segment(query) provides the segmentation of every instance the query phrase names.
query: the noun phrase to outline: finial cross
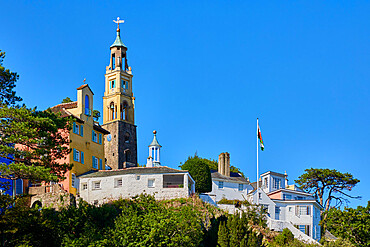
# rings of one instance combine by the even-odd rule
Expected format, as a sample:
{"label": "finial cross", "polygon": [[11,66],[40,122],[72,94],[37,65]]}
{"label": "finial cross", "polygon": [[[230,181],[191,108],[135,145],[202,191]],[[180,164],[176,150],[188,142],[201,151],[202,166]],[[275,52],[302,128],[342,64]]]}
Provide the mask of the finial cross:
{"label": "finial cross", "polygon": [[120,23],[124,23],[124,20],[120,20],[119,16],[118,18],[117,16],[117,20],[113,20],[113,22],[117,23],[117,28],[119,31],[119,25]]}

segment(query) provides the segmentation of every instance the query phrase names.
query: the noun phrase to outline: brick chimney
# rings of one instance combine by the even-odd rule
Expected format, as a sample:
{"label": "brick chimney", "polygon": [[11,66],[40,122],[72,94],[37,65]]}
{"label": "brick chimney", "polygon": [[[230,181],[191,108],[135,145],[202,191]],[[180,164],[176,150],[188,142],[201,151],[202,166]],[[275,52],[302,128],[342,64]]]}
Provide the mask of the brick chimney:
{"label": "brick chimney", "polygon": [[218,160],[218,172],[223,175],[226,176],[230,177],[230,154],[226,152],[220,154]]}

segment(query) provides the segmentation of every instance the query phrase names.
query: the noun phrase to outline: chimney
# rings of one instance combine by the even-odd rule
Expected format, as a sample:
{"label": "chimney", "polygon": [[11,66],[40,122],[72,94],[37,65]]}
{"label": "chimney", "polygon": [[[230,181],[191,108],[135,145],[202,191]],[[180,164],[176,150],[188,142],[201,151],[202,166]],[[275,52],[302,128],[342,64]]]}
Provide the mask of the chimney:
{"label": "chimney", "polygon": [[223,175],[224,175],[225,171],[224,169],[225,165],[225,153],[221,153],[219,156],[218,161],[218,172]]}
{"label": "chimney", "polygon": [[223,175],[230,177],[230,155],[227,151],[225,154],[225,174]]}
{"label": "chimney", "polygon": [[284,176],[285,174],[285,188],[289,187],[288,186],[288,181],[287,177],[288,177],[286,170]]}
{"label": "chimney", "polygon": [[218,164],[218,172],[222,175],[230,177],[230,154],[226,152],[227,153],[222,153],[219,155]]}

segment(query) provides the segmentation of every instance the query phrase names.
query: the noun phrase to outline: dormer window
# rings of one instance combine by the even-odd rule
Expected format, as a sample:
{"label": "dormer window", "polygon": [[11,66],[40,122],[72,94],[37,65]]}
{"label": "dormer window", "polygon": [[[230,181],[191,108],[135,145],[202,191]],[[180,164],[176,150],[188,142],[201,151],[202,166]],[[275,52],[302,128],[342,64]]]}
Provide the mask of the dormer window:
{"label": "dormer window", "polygon": [[281,187],[281,179],[277,178],[273,178],[273,188],[276,189],[280,189]]}
{"label": "dormer window", "polygon": [[89,116],[91,115],[90,111],[89,96],[87,95],[85,95],[85,115]]}

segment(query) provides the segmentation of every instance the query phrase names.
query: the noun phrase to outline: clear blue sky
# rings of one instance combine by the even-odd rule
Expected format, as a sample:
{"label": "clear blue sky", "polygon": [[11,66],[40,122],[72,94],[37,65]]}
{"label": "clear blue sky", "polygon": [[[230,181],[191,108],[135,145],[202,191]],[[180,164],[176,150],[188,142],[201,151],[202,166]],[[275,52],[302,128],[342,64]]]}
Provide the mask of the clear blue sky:
{"label": "clear blue sky", "polygon": [[287,172],[291,183],[309,167],[337,169],[342,172],[350,172],[361,181],[351,194],[364,196],[361,201],[355,201],[349,206],[366,205],[370,197],[369,185],[370,101],[370,41],[370,1],[204,1],[2,1],[0,20],[2,27],[0,34],[0,48],[6,52],[5,66],[20,74],[17,91],[27,105],[44,109],[59,103],[67,96],[76,101],[76,89],[86,79],[95,94],[94,107],[101,111],[105,68],[109,62],[109,46],[114,42],[116,25],[111,21],[118,16],[126,20],[121,29],[123,42],[128,46],[128,58],[134,74],[133,86],[136,99],[136,116],[139,163],[145,164],[147,156],[147,145],[151,142],[153,129],[158,130],[158,139],[162,147],[161,164],[175,168],[197,151],[199,156],[216,159],[221,152],[230,152],[232,164],[240,168],[252,181],[256,181],[256,118],[259,117],[266,150],[260,154],[260,171]]}

